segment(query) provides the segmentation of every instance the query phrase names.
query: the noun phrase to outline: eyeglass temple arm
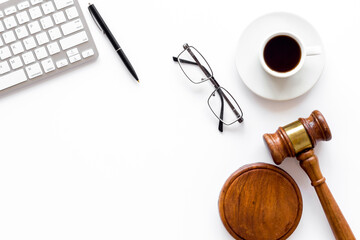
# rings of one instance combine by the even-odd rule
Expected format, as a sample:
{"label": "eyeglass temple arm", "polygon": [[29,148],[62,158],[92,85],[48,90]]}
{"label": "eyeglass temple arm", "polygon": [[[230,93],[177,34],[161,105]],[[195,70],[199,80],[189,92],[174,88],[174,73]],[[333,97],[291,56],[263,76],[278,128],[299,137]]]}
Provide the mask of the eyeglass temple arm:
{"label": "eyeglass temple arm", "polygon": [[195,62],[190,61],[182,59],[176,58],[178,57],[173,57],[173,61],[176,62],[186,63],[189,64],[193,65],[197,65],[197,63]]}
{"label": "eyeglass temple arm", "polygon": [[[220,97],[221,103],[220,115],[220,119],[223,119],[224,113],[224,99],[222,95],[223,95],[223,94],[220,88],[219,87],[216,91],[218,92]],[[219,122],[218,129],[221,132],[223,132],[223,125],[224,125],[223,121],[220,120]]]}
{"label": "eyeglass temple arm", "polygon": [[[199,67],[199,64],[198,64],[195,62],[190,61],[182,59],[176,58],[178,57],[173,57],[173,61],[178,62],[194,65],[198,65]],[[200,63],[200,67],[207,77],[211,80],[211,75],[205,67],[203,67]],[[215,83],[219,86],[214,86],[217,87],[215,88],[220,87],[218,83],[217,82]],[[213,84],[215,85],[214,82]]]}
{"label": "eyeglass temple arm", "polygon": [[[209,79],[212,83],[219,94],[219,95],[221,98],[222,105],[221,110],[222,111],[220,114],[224,115],[223,114],[223,99],[224,97],[227,103],[230,107],[234,113],[237,117],[240,117],[238,121],[239,123],[243,122],[243,117],[242,119],[241,115],[236,109],[231,102],[222,91],[221,92],[220,86],[218,83],[211,75],[207,70],[206,68],[202,66],[199,62],[194,54],[191,54],[191,55],[194,59],[197,62],[194,62],[186,60],[173,57],[173,60],[177,62],[185,63],[193,65],[198,65]],[[220,127],[220,123],[219,125],[219,129],[221,132]],[[189,48],[188,51],[192,52]]]}
{"label": "eyeglass temple arm", "polygon": [[[237,117],[239,118],[238,122],[241,123],[243,122],[242,114],[239,113],[231,102],[227,97],[222,91],[219,87],[217,90],[217,91],[220,95],[221,96],[225,99],[227,103],[230,107],[233,112],[236,116]],[[213,79],[216,83],[217,83],[215,79]]]}

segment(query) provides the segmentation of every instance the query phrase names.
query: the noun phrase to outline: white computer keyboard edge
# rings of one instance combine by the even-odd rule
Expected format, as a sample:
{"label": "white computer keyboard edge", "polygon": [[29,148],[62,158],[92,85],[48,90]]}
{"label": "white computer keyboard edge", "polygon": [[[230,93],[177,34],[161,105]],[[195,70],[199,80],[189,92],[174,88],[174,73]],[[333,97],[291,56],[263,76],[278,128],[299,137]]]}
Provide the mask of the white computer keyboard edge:
{"label": "white computer keyboard edge", "polygon": [[81,9],[77,0],[11,0],[0,5],[0,93],[9,91],[15,88],[25,86],[42,79],[46,79],[88,62],[95,60],[98,56],[98,52]]}

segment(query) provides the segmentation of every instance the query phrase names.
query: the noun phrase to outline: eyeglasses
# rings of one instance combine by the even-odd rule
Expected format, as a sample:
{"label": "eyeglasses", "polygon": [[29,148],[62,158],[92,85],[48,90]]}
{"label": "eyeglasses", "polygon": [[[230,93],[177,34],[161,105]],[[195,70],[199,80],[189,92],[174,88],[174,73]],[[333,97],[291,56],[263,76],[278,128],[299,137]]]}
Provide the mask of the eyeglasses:
{"label": "eyeglasses", "polygon": [[206,60],[200,52],[195,48],[186,44],[183,45],[184,50],[177,57],[173,57],[173,60],[178,63],[181,69],[186,76],[192,83],[196,84],[200,84],[209,81],[211,82],[215,89],[209,97],[208,100],[208,105],[215,116],[219,119],[219,123],[218,130],[223,133],[223,125],[231,125],[236,122],[243,123],[243,113],[238,103],[228,91],[224,88],[220,86],[213,76],[213,72],[211,68]]}

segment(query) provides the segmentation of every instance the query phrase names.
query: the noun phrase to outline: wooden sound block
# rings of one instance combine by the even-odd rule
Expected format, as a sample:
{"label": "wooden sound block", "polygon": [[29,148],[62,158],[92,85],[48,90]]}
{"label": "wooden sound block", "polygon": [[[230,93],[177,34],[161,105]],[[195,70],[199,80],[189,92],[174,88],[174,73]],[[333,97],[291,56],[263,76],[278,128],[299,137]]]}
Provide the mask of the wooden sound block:
{"label": "wooden sound block", "polygon": [[283,170],[273,165],[262,163],[247,165],[241,168],[230,177],[225,184],[222,190],[219,201],[219,209],[222,221],[228,231],[235,239],[242,240],[274,240],[287,239],[293,232],[296,228],[300,220],[302,213],[302,197],[299,189],[292,177]]}

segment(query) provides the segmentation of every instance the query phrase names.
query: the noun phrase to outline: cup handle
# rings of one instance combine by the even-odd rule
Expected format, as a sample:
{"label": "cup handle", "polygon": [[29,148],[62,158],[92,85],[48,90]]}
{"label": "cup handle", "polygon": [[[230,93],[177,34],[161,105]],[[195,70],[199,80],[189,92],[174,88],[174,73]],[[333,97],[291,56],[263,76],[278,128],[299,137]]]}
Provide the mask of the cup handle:
{"label": "cup handle", "polygon": [[314,47],[307,47],[306,50],[306,56],[311,56],[320,55],[322,52],[322,47],[320,46],[316,46]]}

